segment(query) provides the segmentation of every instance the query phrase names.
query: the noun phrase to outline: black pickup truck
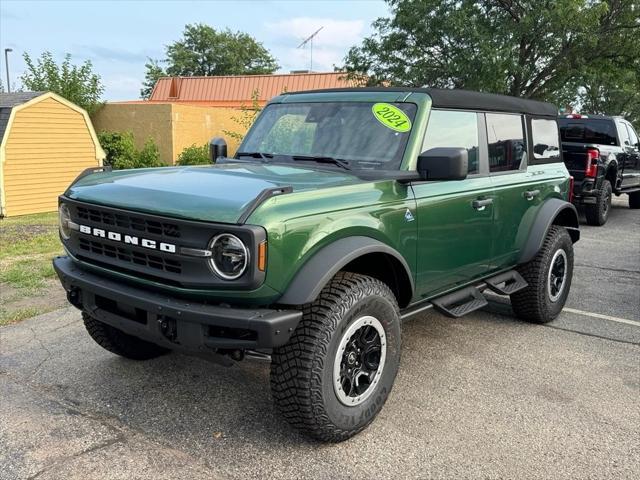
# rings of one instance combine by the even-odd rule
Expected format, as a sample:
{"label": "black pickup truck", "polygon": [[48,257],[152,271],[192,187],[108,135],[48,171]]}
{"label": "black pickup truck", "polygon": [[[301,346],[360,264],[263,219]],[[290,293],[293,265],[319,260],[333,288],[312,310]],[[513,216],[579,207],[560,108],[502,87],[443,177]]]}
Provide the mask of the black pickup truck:
{"label": "black pickup truck", "polygon": [[628,194],[630,208],[636,209],[640,208],[640,142],[637,134],[631,123],[620,117],[570,114],[559,118],[564,161],[570,173],[574,178],[573,203],[584,208],[587,224],[599,226],[605,224],[609,214],[612,195]]}

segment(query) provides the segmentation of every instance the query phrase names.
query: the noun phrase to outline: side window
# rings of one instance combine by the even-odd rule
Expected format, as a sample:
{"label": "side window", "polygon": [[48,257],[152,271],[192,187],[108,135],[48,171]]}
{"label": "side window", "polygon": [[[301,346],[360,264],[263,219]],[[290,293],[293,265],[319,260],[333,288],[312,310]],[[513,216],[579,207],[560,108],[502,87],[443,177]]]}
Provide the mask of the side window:
{"label": "side window", "polygon": [[560,161],[560,147],[558,127],[556,120],[538,119],[532,119],[531,122],[533,150],[533,163],[536,163],[536,159],[541,161],[538,163],[550,163],[554,161]]}
{"label": "side window", "polygon": [[636,146],[637,148],[639,140],[635,131],[631,125],[632,124],[626,124],[628,131],[631,146]]}
{"label": "side window", "polygon": [[627,129],[624,123],[620,122],[616,122],[618,129],[620,137],[620,146],[624,148],[625,147],[630,145],[631,144],[629,134]]}
{"label": "side window", "polygon": [[526,155],[526,144],[525,140],[522,116],[516,115],[487,113],[486,119],[488,142],[489,163],[490,173],[517,170],[520,168],[523,159]]}
{"label": "side window", "polygon": [[423,147],[423,151],[438,147],[463,148],[467,149],[468,153],[468,174],[479,173],[478,156],[478,148],[479,144],[478,135],[478,125],[477,114],[473,112],[438,110],[432,110],[430,115]]}

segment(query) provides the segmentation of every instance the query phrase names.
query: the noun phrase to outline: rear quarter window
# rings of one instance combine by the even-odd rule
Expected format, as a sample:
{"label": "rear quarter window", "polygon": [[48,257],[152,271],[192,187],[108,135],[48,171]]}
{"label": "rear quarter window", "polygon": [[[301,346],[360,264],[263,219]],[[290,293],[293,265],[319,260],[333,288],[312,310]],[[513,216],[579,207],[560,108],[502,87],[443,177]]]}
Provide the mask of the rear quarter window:
{"label": "rear quarter window", "polygon": [[544,119],[531,119],[531,129],[533,148],[533,159],[529,162],[532,164],[560,162],[560,140],[558,126],[556,120]]}
{"label": "rear quarter window", "polygon": [[562,142],[591,143],[605,145],[618,145],[615,125],[612,120],[598,119],[560,119],[559,122]]}

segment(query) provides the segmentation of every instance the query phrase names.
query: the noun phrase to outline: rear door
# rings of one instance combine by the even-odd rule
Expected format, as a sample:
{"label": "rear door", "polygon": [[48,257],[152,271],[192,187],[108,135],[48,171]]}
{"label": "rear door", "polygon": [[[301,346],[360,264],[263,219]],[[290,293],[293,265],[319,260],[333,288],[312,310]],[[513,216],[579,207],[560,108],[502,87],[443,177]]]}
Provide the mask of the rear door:
{"label": "rear door", "polygon": [[418,230],[417,265],[417,292],[424,298],[470,281],[491,269],[493,214],[493,190],[487,175],[485,131],[482,114],[470,111],[448,110],[432,110],[430,116],[422,151],[438,147],[466,148],[469,156],[469,172],[466,180],[417,182],[412,183],[417,206],[416,218]]}
{"label": "rear door", "polygon": [[523,115],[487,113],[486,120],[488,141],[490,177],[495,191],[495,223],[493,243],[494,247],[493,256],[498,269],[509,268],[517,263],[520,251],[526,240],[532,224],[544,200],[551,196],[560,196],[557,182],[566,181],[567,176],[566,169],[561,159],[559,134],[556,120],[548,118],[534,118],[526,122]]}

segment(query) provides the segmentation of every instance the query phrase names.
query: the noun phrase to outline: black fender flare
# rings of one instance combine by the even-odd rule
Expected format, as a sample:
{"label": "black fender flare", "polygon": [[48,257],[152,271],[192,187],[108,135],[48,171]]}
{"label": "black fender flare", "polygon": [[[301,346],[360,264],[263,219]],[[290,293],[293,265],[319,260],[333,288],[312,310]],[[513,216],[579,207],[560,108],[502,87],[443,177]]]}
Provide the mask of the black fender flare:
{"label": "black fender flare", "polygon": [[578,241],[580,237],[578,214],[575,206],[568,202],[555,198],[547,200],[541,207],[530,230],[528,238],[520,254],[518,261],[519,264],[525,263],[533,259],[542,247],[545,238],[550,227],[555,224],[556,225],[564,226],[568,231],[574,243]]}
{"label": "black fender flare", "polygon": [[612,188],[615,189],[618,178],[620,174],[619,165],[617,157],[612,153],[607,159],[604,170],[604,179],[608,179],[610,173],[612,170],[615,174],[614,176],[614,180],[612,183]]}
{"label": "black fender flare", "polygon": [[324,247],[314,254],[298,271],[277,303],[287,305],[301,305],[309,303],[316,299],[325,285],[346,265],[352,261],[364,255],[372,253],[383,253],[394,257],[404,268],[411,285],[412,295],[414,288],[414,280],[410,267],[400,253],[391,247],[371,237],[359,236],[350,236],[338,240]]}

